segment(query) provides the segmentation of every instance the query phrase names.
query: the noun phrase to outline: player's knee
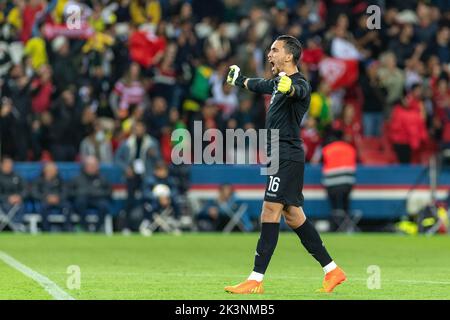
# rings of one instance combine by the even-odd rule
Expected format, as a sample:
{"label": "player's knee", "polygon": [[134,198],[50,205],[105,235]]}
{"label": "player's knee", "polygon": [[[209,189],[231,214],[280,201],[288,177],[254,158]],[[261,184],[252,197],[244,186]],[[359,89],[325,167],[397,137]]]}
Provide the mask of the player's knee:
{"label": "player's knee", "polygon": [[261,221],[264,222],[279,222],[280,220],[281,213],[282,209],[281,205],[279,206],[272,204],[265,203],[263,206],[261,216]]}
{"label": "player's knee", "polygon": [[262,213],[261,214],[261,221],[264,222],[270,223],[273,222],[279,222],[279,216],[278,218],[274,211],[268,210],[263,209]]}
{"label": "player's knee", "polygon": [[286,214],[285,217],[285,221],[288,226],[293,229],[294,229],[298,228],[301,224],[296,218],[289,214]]}
{"label": "player's knee", "polygon": [[289,209],[284,215],[286,223],[290,228],[295,229],[303,225],[306,220],[306,217],[302,210],[293,209],[291,206]]}

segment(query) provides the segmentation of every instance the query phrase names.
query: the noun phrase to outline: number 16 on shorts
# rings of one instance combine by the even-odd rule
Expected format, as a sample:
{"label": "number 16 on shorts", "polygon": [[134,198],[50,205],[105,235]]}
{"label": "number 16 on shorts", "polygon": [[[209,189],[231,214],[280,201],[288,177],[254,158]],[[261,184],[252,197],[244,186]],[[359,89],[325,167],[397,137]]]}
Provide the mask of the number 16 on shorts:
{"label": "number 16 on shorts", "polygon": [[269,176],[269,184],[267,190],[267,191],[276,193],[278,191],[279,187],[280,179],[279,177]]}

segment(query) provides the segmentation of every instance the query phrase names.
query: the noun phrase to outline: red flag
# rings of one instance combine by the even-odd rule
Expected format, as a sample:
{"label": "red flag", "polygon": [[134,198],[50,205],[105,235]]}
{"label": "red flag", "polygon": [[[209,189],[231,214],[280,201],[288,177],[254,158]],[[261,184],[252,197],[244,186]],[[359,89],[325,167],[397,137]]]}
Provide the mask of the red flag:
{"label": "red flag", "polygon": [[154,57],[159,53],[164,51],[166,46],[166,42],[164,38],[141,31],[133,32],[129,39],[130,57],[131,55],[132,60],[136,62],[145,67],[148,67],[154,64]]}
{"label": "red flag", "polygon": [[334,90],[350,86],[356,82],[359,75],[358,64],[358,60],[348,60],[340,59],[336,58],[326,57],[319,64],[319,72],[324,81],[329,85],[332,90]]}

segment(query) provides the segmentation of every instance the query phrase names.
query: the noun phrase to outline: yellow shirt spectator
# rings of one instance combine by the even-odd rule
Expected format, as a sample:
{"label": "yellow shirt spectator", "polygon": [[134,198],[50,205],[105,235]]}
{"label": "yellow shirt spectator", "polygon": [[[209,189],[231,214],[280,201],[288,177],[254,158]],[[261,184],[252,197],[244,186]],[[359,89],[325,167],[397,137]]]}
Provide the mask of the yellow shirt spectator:
{"label": "yellow shirt spectator", "polygon": [[52,15],[55,20],[55,22],[60,23],[64,22],[63,21],[64,9],[68,1],[69,0],[58,0],[58,1]]}
{"label": "yellow shirt spectator", "polygon": [[95,32],[94,36],[90,37],[88,41],[83,45],[82,51],[85,53],[92,51],[103,52],[105,51],[106,47],[110,46],[114,44],[114,38],[104,33],[99,32]]}
{"label": "yellow shirt spectator", "polygon": [[331,99],[323,94],[319,92],[313,92],[311,95],[311,100],[310,104],[309,115],[317,119],[318,119],[318,124],[319,128],[323,128],[324,126],[332,121],[331,103]]}
{"label": "yellow shirt spectator", "polygon": [[323,99],[319,93],[315,92],[311,94],[311,99],[309,113],[312,117],[317,118],[320,116],[323,104]]}
{"label": "yellow shirt spectator", "polygon": [[31,57],[32,66],[34,70],[38,70],[42,65],[47,64],[48,59],[46,51],[45,41],[41,38],[37,37],[34,37],[27,41],[27,42],[25,46],[24,53],[29,56]]}
{"label": "yellow shirt spectator", "polygon": [[18,30],[21,30],[23,22],[22,19],[22,15],[20,9],[17,7],[13,7],[15,8],[11,9],[7,17],[7,23],[8,23]]}
{"label": "yellow shirt spectator", "polygon": [[156,26],[161,20],[161,7],[159,1],[155,0],[151,0],[147,2],[145,8],[141,5],[139,0],[132,0],[130,7],[130,13],[133,23],[140,25],[144,23],[151,23]]}

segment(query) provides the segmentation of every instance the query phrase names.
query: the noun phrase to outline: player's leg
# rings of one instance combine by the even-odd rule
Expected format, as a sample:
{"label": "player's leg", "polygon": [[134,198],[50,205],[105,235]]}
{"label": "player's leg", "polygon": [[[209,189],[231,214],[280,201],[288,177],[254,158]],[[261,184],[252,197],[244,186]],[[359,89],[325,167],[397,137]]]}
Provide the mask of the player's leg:
{"label": "player's leg", "polygon": [[[320,263],[323,268],[328,268],[333,261],[324,246],[320,237],[320,236],[313,225],[310,220],[307,219],[301,207],[289,206],[286,211],[283,211],[286,223],[298,236],[302,244],[311,255]],[[333,264],[331,267],[334,268]],[[329,269],[325,271],[330,271]]]}
{"label": "player's leg", "polygon": [[279,234],[279,230],[282,208],[283,210],[283,204],[264,201],[261,217],[261,233],[257,245],[255,256],[253,274],[248,278],[261,281],[270,261],[277,244]]}
{"label": "player's leg", "polygon": [[261,233],[257,245],[255,255],[253,272],[250,275],[247,280],[237,285],[225,287],[226,292],[243,294],[250,293],[263,293],[263,287],[262,282],[265,273],[277,244],[279,233],[279,227],[282,210],[284,205],[279,203],[264,201],[261,216]]}
{"label": "player's leg", "polygon": [[325,274],[325,279],[323,285],[322,291],[326,292],[330,292],[339,284],[345,281],[346,277],[344,273],[336,264],[330,256],[323,243],[319,234],[309,219],[307,219],[301,207],[290,206],[282,212],[289,227],[291,227],[298,236],[302,244],[311,255],[319,262],[323,269]]}
{"label": "player's leg", "polygon": [[248,279],[242,283],[235,286],[226,287],[225,290],[232,293],[263,293],[262,283],[263,277],[271,258],[277,244],[279,231],[279,224],[283,208],[285,204],[286,195],[292,187],[292,181],[290,169],[292,164],[291,161],[280,161],[277,174],[267,176],[266,188],[261,216],[261,233],[256,247],[254,268]]}

